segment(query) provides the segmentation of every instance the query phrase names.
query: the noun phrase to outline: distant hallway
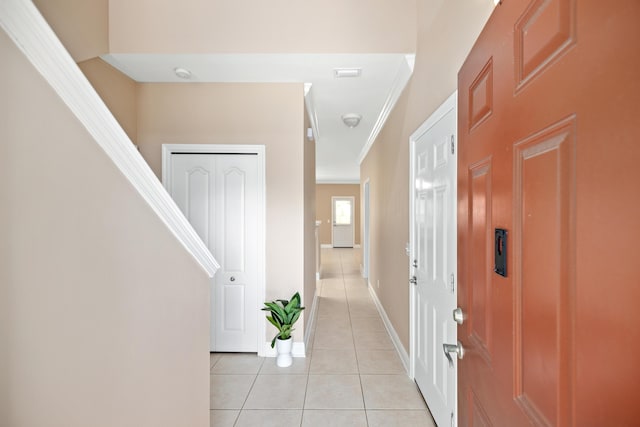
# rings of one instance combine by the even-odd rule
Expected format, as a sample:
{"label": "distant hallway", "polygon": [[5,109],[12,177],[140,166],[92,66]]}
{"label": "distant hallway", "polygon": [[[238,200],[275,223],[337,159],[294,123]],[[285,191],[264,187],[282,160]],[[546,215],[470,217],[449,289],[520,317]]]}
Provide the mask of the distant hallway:
{"label": "distant hallway", "polygon": [[318,282],[319,301],[316,326],[307,351],[307,358],[296,358],[291,368],[278,368],[273,358],[264,359],[248,354],[211,354],[211,426],[221,427],[278,426],[386,427],[393,426],[434,426],[425,404],[414,383],[409,379],[395,350],[359,270],[360,251],[356,249],[322,249],[322,280]]}

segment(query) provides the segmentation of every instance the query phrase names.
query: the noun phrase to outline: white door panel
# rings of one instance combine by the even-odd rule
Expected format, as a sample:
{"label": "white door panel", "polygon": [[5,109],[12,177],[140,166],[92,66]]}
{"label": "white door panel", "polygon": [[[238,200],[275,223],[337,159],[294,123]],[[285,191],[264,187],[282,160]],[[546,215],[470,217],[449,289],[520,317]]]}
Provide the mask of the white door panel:
{"label": "white door panel", "polygon": [[415,379],[438,425],[447,427],[457,420],[456,360],[450,365],[443,351],[443,343],[456,344],[457,327],[451,315],[456,306],[456,295],[454,286],[457,259],[456,250],[456,187],[457,159],[451,143],[456,133],[456,113],[455,104],[431,124],[425,132],[418,136],[414,143],[414,162],[412,166],[413,198],[413,224],[412,246],[414,258],[412,270],[416,280],[413,296],[413,362]]}
{"label": "white door panel", "polygon": [[171,184],[170,193],[187,218],[221,265],[213,280],[211,295],[211,351],[257,352],[257,319],[258,311],[257,290],[258,270],[257,266],[258,248],[257,242],[258,162],[256,155],[213,154],[175,154],[171,155]]}

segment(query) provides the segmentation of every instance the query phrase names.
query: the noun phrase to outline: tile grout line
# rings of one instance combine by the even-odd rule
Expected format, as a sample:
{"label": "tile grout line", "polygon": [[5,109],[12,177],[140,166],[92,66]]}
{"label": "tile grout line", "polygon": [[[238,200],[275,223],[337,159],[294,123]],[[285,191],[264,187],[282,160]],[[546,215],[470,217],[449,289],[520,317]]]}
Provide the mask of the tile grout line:
{"label": "tile grout line", "polygon": [[244,408],[250,395],[252,390],[256,383],[259,374],[262,367],[264,363],[264,360],[263,360],[257,372],[246,396],[236,418],[234,425],[235,427],[238,422],[242,413],[245,409]]}
{"label": "tile grout line", "polygon": [[343,287],[345,294],[345,299],[347,304],[347,308],[349,317],[349,323],[351,330],[352,342],[355,356],[356,360],[356,366],[358,373],[358,377],[362,398],[363,410],[365,418],[366,425],[369,426],[366,403],[364,396],[364,388],[362,382],[362,376],[360,370],[360,363],[357,350],[355,343],[355,338],[351,314],[351,309],[348,297],[346,291],[346,285],[344,273],[344,269],[342,266],[342,258],[341,256],[342,278]]}

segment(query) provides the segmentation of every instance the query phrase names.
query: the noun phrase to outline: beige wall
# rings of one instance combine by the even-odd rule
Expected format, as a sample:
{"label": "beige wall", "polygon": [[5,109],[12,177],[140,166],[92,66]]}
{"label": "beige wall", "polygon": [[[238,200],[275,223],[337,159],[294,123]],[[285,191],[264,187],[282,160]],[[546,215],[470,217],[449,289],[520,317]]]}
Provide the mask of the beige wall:
{"label": "beige wall", "polygon": [[361,244],[361,237],[360,190],[360,184],[316,184],[316,204],[317,208],[316,219],[322,221],[320,228],[320,238],[321,244],[332,244],[331,224],[332,216],[332,196],[350,196],[355,198],[354,222],[355,232],[354,244]]}
{"label": "beige wall", "polygon": [[109,52],[108,32],[109,28],[109,0],[34,0],[34,3],[45,18],[56,34],[76,62],[84,61]]}
{"label": "beige wall", "polygon": [[315,194],[316,190],[315,179],[316,172],[315,163],[315,154],[316,146],[315,141],[308,141],[306,138],[306,131],[310,124],[308,113],[305,106],[303,133],[302,137],[304,148],[304,286],[304,293],[303,298],[306,309],[305,322],[305,326],[308,326],[313,301],[316,291],[316,247],[315,232],[316,210],[316,201]]}
{"label": "beige wall", "polygon": [[370,0],[366,2],[359,0],[309,0],[301,1],[275,0],[267,2],[258,0],[221,1],[199,0],[167,1],[146,0],[109,0],[109,29],[110,51],[116,53],[328,53],[374,53],[415,52],[416,40],[416,0]]}
{"label": "beige wall", "polygon": [[[305,280],[304,269],[304,209],[304,157],[302,136],[304,119],[303,85],[298,83],[262,84],[254,83],[220,84],[177,83],[173,84],[141,84],[138,88],[138,144],[142,154],[156,174],[161,178],[161,144],[257,144],[266,146],[266,299],[287,298],[297,291],[303,292]],[[304,327],[300,325],[296,330],[295,341],[301,341]],[[272,331],[269,326],[266,336],[271,337]]]}
{"label": "beige wall", "polygon": [[361,166],[361,180],[370,179],[370,221],[371,244],[370,281],[405,348],[409,351],[409,264],[404,247],[409,241],[409,137],[457,87],[457,72],[493,9],[493,0],[462,1],[418,0],[418,47],[414,74],[386,124]]}
{"label": "beige wall", "polygon": [[13,427],[32,426],[208,426],[209,410],[209,335],[208,278],[97,145],[83,127],[1,30],[0,53],[4,63],[0,71],[0,270],[0,344],[0,425]]}
{"label": "beige wall", "polygon": [[136,91],[137,86],[136,82],[99,58],[95,58],[79,63],[78,65],[129,137],[134,144],[136,142],[137,132]]}

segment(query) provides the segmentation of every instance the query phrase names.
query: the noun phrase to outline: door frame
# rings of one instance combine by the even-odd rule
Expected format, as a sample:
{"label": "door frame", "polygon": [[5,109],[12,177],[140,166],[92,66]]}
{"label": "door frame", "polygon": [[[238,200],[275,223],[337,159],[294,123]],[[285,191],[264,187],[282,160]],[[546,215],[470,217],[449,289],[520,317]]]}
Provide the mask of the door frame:
{"label": "door frame", "polygon": [[[165,189],[169,189],[171,184],[170,180],[171,174],[171,156],[175,153],[204,154],[236,154],[240,155],[253,154],[257,155],[257,164],[258,168],[257,175],[258,180],[257,185],[258,190],[257,211],[258,222],[257,227],[258,232],[257,239],[257,270],[258,274],[257,287],[257,310],[261,309],[266,297],[265,283],[266,279],[266,268],[265,264],[266,250],[266,241],[265,237],[266,223],[266,172],[265,145],[236,145],[214,144],[162,144],[162,183]],[[257,352],[259,357],[266,357],[265,351],[266,321],[264,316],[257,316]]]}
{"label": "door frame", "polygon": [[362,248],[362,258],[363,262],[362,271],[362,277],[368,279],[370,266],[370,231],[370,179],[367,177],[362,186],[363,223]]}
{"label": "door frame", "polygon": [[350,199],[352,208],[351,211],[351,219],[352,237],[351,235],[352,248],[355,248],[355,196],[332,196],[331,199],[331,244],[333,249],[335,247],[334,242],[334,228],[335,218],[334,199]]}
{"label": "door frame", "polygon": [[[410,137],[409,142],[410,146],[409,202],[409,208],[410,244],[409,242],[410,253],[408,264],[409,277],[414,276],[413,266],[411,261],[416,252],[415,231],[415,196],[414,192],[415,186],[415,175],[416,173],[414,165],[416,158],[415,152],[417,141],[448,113],[453,109],[457,107],[457,97],[458,93],[457,90],[447,98]],[[416,295],[415,286],[410,285],[409,301],[410,315],[410,341],[409,364],[409,374],[410,378],[415,380],[416,338],[416,324],[417,318],[414,307]],[[457,125],[454,133],[457,145]],[[457,296],[457,285],[454,292]],[[452,184],[457,187],[457,181]],[[456,396],[456,409],[457,407],[457,394]]]}

